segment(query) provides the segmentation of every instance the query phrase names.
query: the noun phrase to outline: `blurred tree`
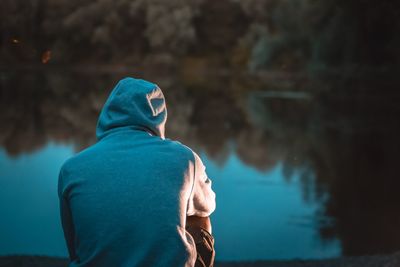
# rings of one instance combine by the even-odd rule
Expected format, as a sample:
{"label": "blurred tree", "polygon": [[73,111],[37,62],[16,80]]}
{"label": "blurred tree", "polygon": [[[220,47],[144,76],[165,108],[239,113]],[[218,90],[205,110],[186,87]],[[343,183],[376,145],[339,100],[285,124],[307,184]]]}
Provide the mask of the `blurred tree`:
{"label": "blurred tree", "polygon": [[46,36],[42,29],[42,22],[44,18],[44,12],[46,5],[46,0],[15,1],[12,0],[3,0],[0,12],[1,19],[0,30],[0,41],[2,48],[0,56],[1,62],[5,62],[13,60],[25,62],[40,62],[41,53],[46,50],[43,45],[46,41]]}
{"label": "blurred tree", "polygon": [[3,0],[1,12],[1,58],[3,63],[40,62],[41,55],[47,50],[52,50],[50,63],[141,64],[147,56],[161,55],[176,62],[182,57],[190,58],[199,57],[206,59],[208,65],[215,64],[219,67],[260,69],[301,70],[305,68],[336,67],[359,65],[376,68],[384,66],[391,68],[400,64],[400,38],[397,33],[400,29],[400,2],[385,0],[378,2],[367,0],[328,0],[324,1],[306,0],[248,0],[244,1],[224,0],[219,1],[203,0],[173,0],[169,1],[155,0],[96,0],[88,2],[73,0]]}

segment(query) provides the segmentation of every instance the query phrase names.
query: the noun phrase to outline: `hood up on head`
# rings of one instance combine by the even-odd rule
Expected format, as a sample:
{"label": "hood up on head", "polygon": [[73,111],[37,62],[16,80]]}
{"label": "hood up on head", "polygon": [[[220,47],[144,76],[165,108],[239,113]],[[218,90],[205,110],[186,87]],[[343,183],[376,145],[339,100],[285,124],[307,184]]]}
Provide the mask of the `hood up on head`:
{"label": "hood up on head", "polygon": [[125,78],[118,83],[111,93],[109,97],[104,105],[99,117],[96,130],[97,139],[100,140],[111,132],[122,127],[129,127],[135,129],[147,131],[164,139],[165,139],[165,126],[167,118],[167,110],[164,96],[160,88],[155,84],[144,80],[131,78]]}

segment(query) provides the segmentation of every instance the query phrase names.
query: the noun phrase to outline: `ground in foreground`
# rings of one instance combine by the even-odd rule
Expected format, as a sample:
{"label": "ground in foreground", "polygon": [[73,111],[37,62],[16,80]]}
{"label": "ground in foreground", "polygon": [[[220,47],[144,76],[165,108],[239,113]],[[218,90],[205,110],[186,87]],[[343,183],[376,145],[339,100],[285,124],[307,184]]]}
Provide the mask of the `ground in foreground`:
{"label": "ground in foreground", "polygon": [[[396,267],[400,267],[400,252],[389,255],[360,256],[358,257],[345,257],[336,259],[318,260],[301,260],[279,261],[232,262],[217,262],[215,267],[321,267]],[[0,267],[66,267],[68,263],[66,259],[41,256],[2,256],[0,259]]]}

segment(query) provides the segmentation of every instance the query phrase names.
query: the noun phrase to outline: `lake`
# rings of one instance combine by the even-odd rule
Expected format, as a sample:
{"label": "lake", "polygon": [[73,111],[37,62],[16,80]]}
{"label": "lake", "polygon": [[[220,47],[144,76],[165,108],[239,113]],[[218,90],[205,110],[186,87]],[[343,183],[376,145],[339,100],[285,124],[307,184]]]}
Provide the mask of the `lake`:
{"label": "lake", "polygon": [[[216,260],[323,258],[393,252],[400,249],[400,214],[398,210],[400,181],[397,167],[400,148],[399,134],[400,96],[397,90],[398,83],[380,77],[362,76],[343,82],[334,75],[287,74],[249,75],[225,74],[200,77],[180,74],[170,75],[138,72],[138,76],[147,78],[159,84],[166,96],[168,112],[167,137],[179,140],[197,151],[203,160],[217,196],[217,209],[212,216],[213,230],[216,240]],[[60,70],[53,71],[2,71],[1,76],[0,106],[2,122],[0,136],[0,255],[21,254],[67,256],[59,217],[57,190],[58,171],[64,161],[85,147],[95,142],[95,127],[98,114],[108,94],[117,81],[128,74],[72,71]]]}

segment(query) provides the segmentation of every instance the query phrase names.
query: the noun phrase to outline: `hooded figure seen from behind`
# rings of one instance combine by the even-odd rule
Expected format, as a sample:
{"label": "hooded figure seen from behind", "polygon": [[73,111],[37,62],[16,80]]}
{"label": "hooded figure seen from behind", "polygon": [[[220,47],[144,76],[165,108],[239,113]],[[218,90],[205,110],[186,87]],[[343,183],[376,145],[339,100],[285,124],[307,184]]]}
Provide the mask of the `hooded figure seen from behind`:
{"label": "hooded figure seen from behind", "polygon": [[[206,176],[205,168],[200,159],[192,150],[178,142],[165,139],[165,125],[167,118],[166,103],[161,89],[155,84],[142,80],[127,78],[120,81],[111,93],[100,114],[96,131],[98,142],[65,162],[60,171],[58,192],[60,199],[61,218],[70,258],[70,266],[94,266],[98,267],[141,266],[199,266],[213,265],[213,240],[209,230],[200,223],[215,210],[215,195],[211,188],[211,180]],[[207,255],[202,257],[204,247]]]}

